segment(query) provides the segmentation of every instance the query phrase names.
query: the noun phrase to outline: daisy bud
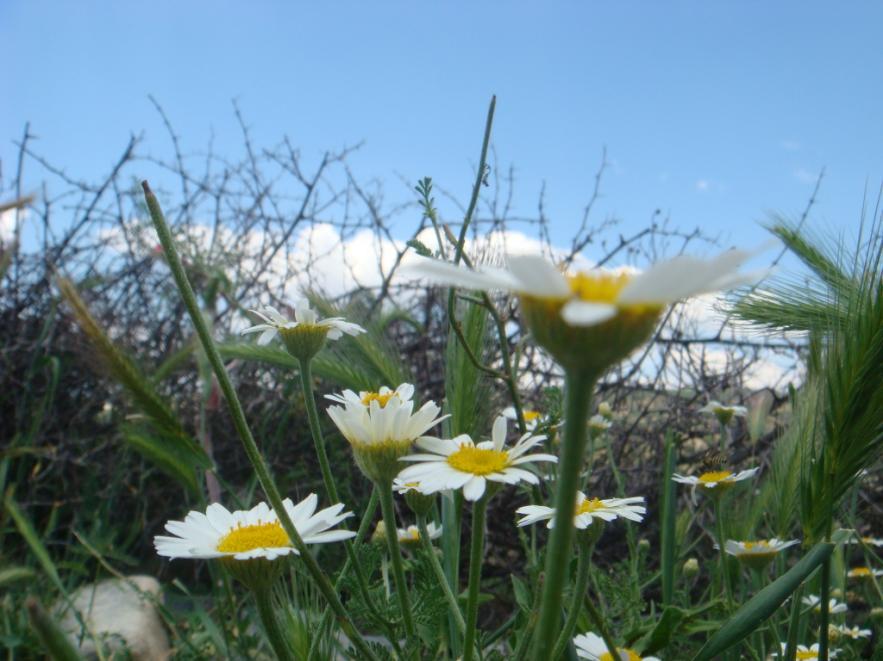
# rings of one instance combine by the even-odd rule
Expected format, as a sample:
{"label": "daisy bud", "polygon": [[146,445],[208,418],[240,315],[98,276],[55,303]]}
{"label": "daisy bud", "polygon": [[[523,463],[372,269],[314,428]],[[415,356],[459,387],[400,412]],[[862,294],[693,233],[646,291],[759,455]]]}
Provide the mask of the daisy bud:
{"label": "daisy bud", "polygon": [[405,482],[397,478],[393,482],[393,489],[404,497],[406,503],[414,514],[418,516],[426,516],[431,510],[435,500],[434,496],[424,494],[419,491],[419,482]]}
{"label": "daisy bud", "polygon": [[640,553],[645,553],[649,550],[651,545],[649,541],[645,538],[641,538],[638,542],[637,546]]}
{"label": "daisy bud", "polygon": [[870,619],[875,622],[879,624],[879,623],[883,623],[883,608],[879,607],[873,607],[870,612]]}
{"label": "daisy bud", "polygon": [[383,546],[385,549],[387,542],[387,532],[385,523],[383,520],[379,520],[371,537],[371,542]]}
{"label": "daisy bud", "polygon": [[612,421],[614,416],[613,411],[609,403],[605,401],[600,403],[598,407],[598,413],[603,417],[609,421]]}
{"label": "daisy bud", "polygon": [[694,577],[698,574],[699,570],[699,564],[697,558],[688,558],[684,563],[682,570],[683,575],[687,578],[690,579]]}

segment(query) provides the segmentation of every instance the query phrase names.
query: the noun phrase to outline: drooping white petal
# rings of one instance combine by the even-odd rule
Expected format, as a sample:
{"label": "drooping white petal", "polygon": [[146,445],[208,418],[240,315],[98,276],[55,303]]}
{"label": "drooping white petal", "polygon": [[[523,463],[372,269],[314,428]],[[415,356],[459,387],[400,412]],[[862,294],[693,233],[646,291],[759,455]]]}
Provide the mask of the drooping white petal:
{"label": "drooping white petal", "polygon": [[564,321],[573,326],[591,326],[596,325],[614,317],[617,313],[617,309],[614,305],[602,303],[594,303],[575,299],[567,302],[561,309],[561,315]]}
{"label": "drooping white petal", "polygon": [[509,271],[516,281],[516,291],[541,298],[567,298],[572,294],[566,279],[557,267],[542,256],[534,255],[511,255],[507,259]]}
{"label": "drooping white petal", "polygon": [[450,263],[430,258],[418,257],[410,264],[402,268],[402,273],[425,278],[437,284],[480,290],[500,289],[508,291],[513,291],[518,289],[519,282],[506,270],[490,267],[484,267],[479,270],[468,269],[464,266],[456,266]]}

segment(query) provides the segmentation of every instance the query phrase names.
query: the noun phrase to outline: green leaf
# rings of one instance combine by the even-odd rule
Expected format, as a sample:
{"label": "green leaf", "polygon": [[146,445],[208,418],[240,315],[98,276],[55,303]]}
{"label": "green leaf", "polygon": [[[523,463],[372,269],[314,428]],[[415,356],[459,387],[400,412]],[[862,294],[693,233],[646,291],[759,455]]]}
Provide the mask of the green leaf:
{"label": "green leaf", "polygon": [[28,567],[14,566],[0,570],[0,588],[6,587],[8,585],[22,581],[31,579],[36,575],[34,571]]}
{"label": "green leaf", "polygon": [[42,542],[38,534],[34,529],[30,521],[20,509],[10,493],[8,493],[4,500],[5,507],[12,518],[19,532],[26,542],[44,571],[51,579],[59,590],[64,593],[64,586],[58,574],[57,569]]}
{"label": "green leaf", "polygon": [[836,543],[826,542],[819,542],[793,567],[782,576],[759,592],[736,612],[706,643],[695,657],[693,661],[705,661],[711,659],[739,642],[753,632],[785,602],[809,575],[815,571],[833,552]]}
{"label": "green leaf", "polygon": [[194,495],[198,495],[200,491],[199,483],[196,472],[197,468],[207,469],[211,467],[211,462],[205,453],[198,448],[178,439],[170,439],[161,435],[134,428],[124,428],[122,434],[122,438],[128,445],[148,459],[167,474],[173,477]]}
{"label": "green leaf", "polygon": [[665,648],[670,642],[678,628],[685,618],[687,614],[684,610],[673,606],[666,606],[656,625],[636,646],[642,655],[647,654],[651,654]]}
{"label": "green leaf", "polygon": [[80,661],[82,658],[56,623],[44,610],[35,597],[29,597],[25,603],[31,625],[44,648],[49,658],[55,661]]}

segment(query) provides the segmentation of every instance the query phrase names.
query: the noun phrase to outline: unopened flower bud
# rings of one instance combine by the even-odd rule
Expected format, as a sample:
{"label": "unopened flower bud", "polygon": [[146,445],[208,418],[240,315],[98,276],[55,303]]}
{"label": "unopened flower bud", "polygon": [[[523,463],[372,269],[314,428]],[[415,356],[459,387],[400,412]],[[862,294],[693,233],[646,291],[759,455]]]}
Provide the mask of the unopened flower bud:
{"label": "unopened flower bud", "polygon": [[699,564],[697,558],[688,558],[684,563],[682,571],[684,576],[687,578],[693,578],[698,574],[699,570]]}
{"label": "unopened flower bud", "polygon": [[386,546],[387,542],[387,532],[385,522],[381,520],[377,522],[374,532],[371,537],[371,542],[377,544]]}
{"label": "unopened flower bud", "polygon": [[598,407],[598,413],[606,419],[608,420],[612,420],[614,416],[613,411],[609,403],[605,401],[600,403]]}

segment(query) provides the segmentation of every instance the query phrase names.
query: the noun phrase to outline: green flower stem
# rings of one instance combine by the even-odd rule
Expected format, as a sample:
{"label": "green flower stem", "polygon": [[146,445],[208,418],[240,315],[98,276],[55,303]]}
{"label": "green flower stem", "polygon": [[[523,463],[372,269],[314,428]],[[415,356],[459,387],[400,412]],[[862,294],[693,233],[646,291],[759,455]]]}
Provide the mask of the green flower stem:
{"label": "green flower stem", "polygon": [[[314,395],[310,359],[300,359],[300,368],[301,384],[308,415],[309,425],[321,471],[326,492],[331,504],[340,503],[335,481],[332,475]],[[349,564],[355,569],[358,587],[364,602],[373,613],[377,613],[377,609],[371,598],[366,577],[362,565],[357,561],[350,539],[344,541]],[[342,523],[342,527],[347,528],[346,523]]]}
{"label": "green flower stem", "polygon": [[[540,597],[541,597],[541,584],[537,584],[533,601],[524,626],[522,635],[512,657],[513,661],[523,661],[526,657],[532,637],[533,632],[538,618]],[[540,581],[542,581],[542,575]]]}
{"label": "green flower stem", "polygon": [[327,495],[332,504],[340,502],[335,482],[332,475],[326,450],[319,417],[314,397],[311,370],[311,359],[299,360],[302,389],[307,410],[309,424]]}
{"label": "green flower stem", "polygon": [[466,629],[464,637],[463,661],[472,661],[475,651],[479,591],[480,587],[486,513],[489,496],[488,491],[474,504],[473,508],[468,589],[466,624]]}
{"label": "green flower stem", "polygon": [[[379,502],[378,490],[374,486],[364,512],[355,538],[352,543],[353,556],[368,534]],[[332,614],[330,607],[326,607],[318,628],[312,640],[307,659],[314,659],[320,642],[323,638],[323,633],[330,625]],[[349,571],[356,562],[348,557],[339,574],[334,586],[335,592],[339,591]],[[378,622],[385,630],[391,644],[397,649],[397,642],[393,631],[389,623],[377,613],[372,613]]]}
{"label": "green flower stem", "polygon": [[420,542],[423,549],[428,558],[441,588],[449,605],[450,612],[456,623],[461,635],[465,632],[465,623],[456,597],[452,590],[430,539],[425,516],[418,516],[417,521],[420,537]]}
{"label": "green flower stem", "polygon": [[730,580],[730,574],[727,567],[727,555],[725,549],[725,538],[721,508],[721,501],[722,495],[714,495],[715,522],[717,539],[719,548],[719,561],[721,577],[721,587],[720,594],[725,597],[727,611],[731,611],[734,603],[732,586]]}
{"label": "green flower stem", "polygon": [[828,634],[829,620],[830,578],[830,554],[821,565],[820,588],[820,601],[821,615],[819,633],[819,661],[828,661],[829,653],[829,638]]}
{"label": "green flower stem", "polygon": [[604,642],[612,659],[618,658],[616,651],[617,647],[607,629],[602,616],[595,606],[588,594],[585,594],[584,601],[584,605],[594,628],[598,631],[598,633]]}
{"label": "green flower stem", "polygon": [[561,598],[570,557],[573,534],[573,520],[580,473],[583,466],[587,435],[586,422],[596,375],[582,370],[566,370],[566,383],[565,426],[558,465],[558,475],[556,487],[554,524],[547,549],[544,587],[540,610],[540,617],[534,641],[533,658],[541,658],[553,646],[558,629]]}
{"label": "green flower stem", "polygon": [[343,630],[360,652],[368,658],[376,661],[376,657],[354,625],[325,573],[324,573],[300,536],[283,505],[280,493],[259,450],[246,420],[244,411],[201,312],[194,293],[184,270],[158,201],[145,180],[142,185],[150,214],[177,286],[186,307],[229,407],[233,423],[260,484],[283,528],[297,550],[311,577],[337,616]]}
{"label": "green flower stem", "polygon": [[402,562],[402,555],[398,544],[397,527],[393,499],[392,485],[389,481],[383,484],[379,483],[375,486],[379,492],[382,512],[386,528],[386,537],[393,570],[393,578],[406,632],[408,638],[413,639],[415,632],[408,590],[404,574]]}
{"label": "green flower stem", "polygon": [[281,628],[272,603],[272,589],[267,587],[253,591],[256,601],[259,615],[272,648],[277,658],[281,661],[293,661],[294,657],[290,649],[285,636]]}
{"label": "green flower stem", "polygon": [[563,654],[573,635],[582,606],[583,600],[587,590],[592,544],[583,540],[580,544],[576,581],[573,590],[564,626],[559,636],[552,654],[551,659],[557,659]]}

